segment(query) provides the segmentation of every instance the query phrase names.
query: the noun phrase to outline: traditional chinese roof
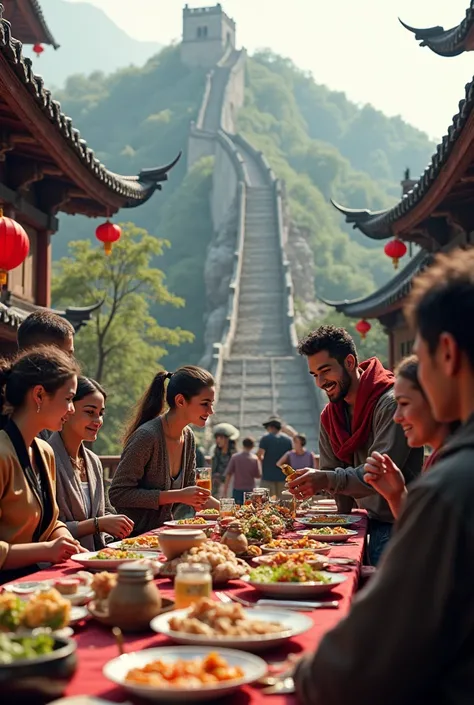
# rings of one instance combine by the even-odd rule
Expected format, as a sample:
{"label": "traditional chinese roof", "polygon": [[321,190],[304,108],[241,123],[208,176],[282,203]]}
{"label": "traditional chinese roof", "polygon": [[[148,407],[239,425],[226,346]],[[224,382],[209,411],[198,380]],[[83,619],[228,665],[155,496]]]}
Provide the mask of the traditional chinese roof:
{"label": "traditional chinese roof", "polygon": [[[22,44],[12,37],[10,23],[0,18],[0,159],[5,156],[8,167],[5,173],[12,175],[12,182],[3,184],[14,194],[27,186],[34,194],[37,206],[42,212],[54,214],[59,211],[97,216],[112,215],[120,209],[134,207],[146,202],[168,177],[168,173],[179,159],[180,155],[166,166],[144,169],[138,175],[130,176],[119,175],[106,168],[95,155],[69,117],[63,113],[59,104],[45,87],[42,77],[34,74],[31,61],[22,55]],[[8,195],[4,188],[0,198],[8,203]]]}
{"label": "traditional chinese roof", "polygon": [[[16,331],[20,325],[31,312],[41,307],[32,305],[28,308],[8,302],[0,302],[0,324],[9,326],[12,330]],[[86,307],[69,307],[64,310],[49,309],[67,320],[73,325],[76,332],[82,327],[92,318],[92,314],[101,306],[103,301]]]}
{"label": "traditional chinese roof", "polygon": [[50,45],[57,49],[59,46],[56,42],[47,25],[39,2],[38,0],[3,0],[3,4],[4,8],[3,13],[6,19],[13,25],[15,36],[24,44],[43,44]]}
{"label": "traditional chinese roof", "polygon": [[428,249],[435,249],[446,244],[446,239],[449,235],[449,223],[458,222],[470,230],[474,229],[470,214],[474,198],[474,80],[466,85],[465,97],[459,104],[459,111],[454,117],[446,135],[437,147],[430,163],[421,176],[394,207],[381,211],[347,208],[333,201],[333,205],[345,216],[346,222],[351,224],[372,239],[381,240],[397,234],[403,238],[420,244]]}
{"label": "traditional chinese roof", "polygon": [[465,51],[470,51],[474,49],[474,0],[471,1],[466,13],[465,17],[459,25],[447,30],[440,26],[422,29],[411,27],[400,20],[401,24],[408,30],[414,34],[416,40],[420,41],[420,46],[427,46],[435,53],[441,56],[448,57],[453,57],[461,54]]}
{"label": "traditional chinese roof", "polygon": [[400,307],[400,303],[407,295],[411,289],[413,278],[429,264],[432,256],[421,250],[400,272],[382,287],[369,296],[353,300],[346,300],[337,302],[321,299],[323,302],[350,317],[359,318],[376,318],[381,315],[385,315]]}

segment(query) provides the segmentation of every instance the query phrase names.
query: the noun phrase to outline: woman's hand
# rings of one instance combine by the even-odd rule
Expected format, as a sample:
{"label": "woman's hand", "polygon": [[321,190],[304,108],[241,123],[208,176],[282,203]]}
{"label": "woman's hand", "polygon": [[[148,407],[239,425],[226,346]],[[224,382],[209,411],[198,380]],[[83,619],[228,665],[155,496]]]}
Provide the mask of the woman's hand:
{"label": "woman's hand", "polygon": [[389,502],[400,499],[406,490],[405,481],[402,473],[398,467],[388,455],[375,452],[368,457],[364,466],[364,481],[371,486],[382,496]]}
{"label": "woman's hand", "polygon": [[45,561],[56,563],[60,563],[69,560],[71,556],[81,552],[83,552],[83,550],[78,541],[77,541],[70,536],[60,536],[59,538],[46,542],[47,549],[45,556]]}
{"label": "woman's hand", "polygon": [[98,518],[100,530],[120,539],[126,538],[132,531],[134,527],[134,523],[128,516],[119,514],[121,515],[105,515]]}
{"label": "woman's hand", "polygon": [[210,496],[210,491],[197,486],[189,486],[178,490],[178,501],[193,507],[196,509],[201,509],[204,505]]}

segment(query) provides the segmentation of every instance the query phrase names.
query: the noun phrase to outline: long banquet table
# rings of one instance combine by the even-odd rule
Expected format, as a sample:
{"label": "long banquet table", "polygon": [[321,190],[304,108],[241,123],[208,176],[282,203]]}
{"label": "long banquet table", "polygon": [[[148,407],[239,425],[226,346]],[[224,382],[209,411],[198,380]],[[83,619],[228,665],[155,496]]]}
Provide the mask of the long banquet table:
{"label": "long banquet table", "polygon": [[[359,534],[346,543],[331,547],[329,558],[352,558],[358,563],[344,572],[348,579],[340,587],[324,596],[319,596],[315,599],[339,601],[339,609],[318,609],[308,613],[313,621],[313,627],[307,632],[288,641],[283,647],[257,653],[269,662],[283,661],[290,653],[298,654],[313,651],[325,633],[347,613],[358,584],[366,537],[367,525],[365,513],[361,513],[361,520],[357,526]],[[110,629],[91,619],[76,626],[74,636],[78,646],[78,667],[65,695],[91,695],[115,702],[145,702],[134,699],[124,689],[109,682],[102,674],[102,669],[106,662],[118,655],[117,646]],[[258,687],[249,686],[226,698],[226,705],[297,705],[296,695],[264,695]],[[170,639],[151,632],[138,635],[124,635],[125,649],[131,651],[171,644]],[[78,563],[69,561],[26,577],[23,581],[57,579],[61,577],[70,576],[78,570]],[[251,601],[257,598],[255,590],[239,581],[232,581],[226,590]],[[156,583],[164,597],[173,598],[173,585],[171,580],[157,578]]]}

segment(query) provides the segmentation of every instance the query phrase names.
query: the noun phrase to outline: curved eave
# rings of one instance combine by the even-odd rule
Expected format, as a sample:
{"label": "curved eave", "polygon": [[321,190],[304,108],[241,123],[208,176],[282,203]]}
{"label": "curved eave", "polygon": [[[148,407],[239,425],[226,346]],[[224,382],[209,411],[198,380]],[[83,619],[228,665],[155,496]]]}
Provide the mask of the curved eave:
{"label": "curved eave", "polygon": [[346,221],[372,239],[381,240],[396,234],[404,235],[423,221],[431,216],[434,211],[472,161],[472,152],[474,145],[474,80],[465,86],[465,98],[459,102],[459,109],[441,142],[437,146],[436,151],[421,177],[393,208],[383,211],[373,212],[367,209],[350,209],[332,201],[333,205],[345,216]]}
{"label": "curved eave", "polygon": [[42,9],[40,5],[39,0],[25,0],[31,7],[31,13],[35,18],[38,25],[43,35],[43,39],[40,39],[40,43],[42,43],[53,46],[55,50],[59,48],[59,44],[55,40],[46,22]]}
{"label": "curved eave", "polygon": [[472,35],[474,28],[474,1],[472,0],[466,12],[466,16],[460,24],[447,30],[440,26],[428,28],[415,28],[405,23],[399,18],[400,22],[405,29],[414,34],[416,40],[420,42],[420,46],[427,47],[437,54],[444,57],[454,57],[459,55],[466,51],[472,50]]}
{"label": "curved eave", "polygon": [[[122,176],[107,169],[100,161],[72,123],[72,119],[63,113],[59,102],[54,100],[50,91],[45,88],[43,78],[33,72],[31,60],[23,56],[21,43],[12,37],[10,23],[5,20],[0,21],[0,58],[4,58],[7,66],[25,88],[33,103],[31,111],[24,115],[25,122],[29,119],[33,125],[32,129],[33,135],[35,129],[34,108],[38,109],[48,121],[48,127],[51,132],[50,122],[55,129],[54,140],[57,146],[57,134],[64,143],[57,153],[58,161],[66,176],[75,182],[81,175],[86,178],[83,169],[95,180],[96,186],[83,187],[90,196],[98,201],[111,206],[111,212],[123,207],[134,207],[147,201],[155,191],[161,189],[161,183],[167,180],[169,172],[181,157],[181,151],[170,164],[149,169],[143,169],[137,176]],[[79,160],[80,164],[69,159],[71,149]],[[49,155],[54,158],[52,150]]]}
{"label": "curved eave", "polygon": [[412,284],[413,278],[431,262],[431,256],[424,251],[420,251],[401,271],[381,288],[369,296],[354,300],[348,300],[336,302],[319,298],[323,303],[350,317],[359,318],[377,318],[398,307],[399,303],[410,291]]}

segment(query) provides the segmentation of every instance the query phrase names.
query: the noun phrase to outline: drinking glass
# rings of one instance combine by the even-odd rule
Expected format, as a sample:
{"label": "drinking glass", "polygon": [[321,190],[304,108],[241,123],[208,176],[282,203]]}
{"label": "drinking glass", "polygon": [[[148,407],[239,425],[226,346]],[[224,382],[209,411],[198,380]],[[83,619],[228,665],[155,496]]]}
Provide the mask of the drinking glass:
{"label": "drinking glass", "polygon": [[209,563],[198,563],[194,564],[188,563],[177,564],[177,572],[174,583],[175,597],[175,605],[177,609],[184,609],[203,598],[210,597],[212,588],[212,581]]}
{"label": "drinking glass", "polygon": [[236,511],[235,502],[234,498],[224,498],[220,500],[220,516],[221,518],[234,516]]}
{"label": "drinking glass", "polygon": [[201,468],[196,468],[196,485],[204,489],[211,491],[212,487],[211,478],[211,467],[203,467]]}

